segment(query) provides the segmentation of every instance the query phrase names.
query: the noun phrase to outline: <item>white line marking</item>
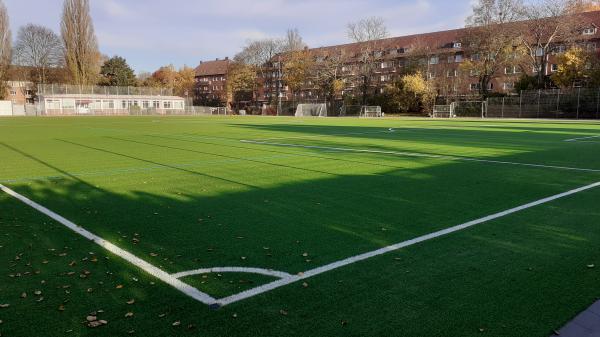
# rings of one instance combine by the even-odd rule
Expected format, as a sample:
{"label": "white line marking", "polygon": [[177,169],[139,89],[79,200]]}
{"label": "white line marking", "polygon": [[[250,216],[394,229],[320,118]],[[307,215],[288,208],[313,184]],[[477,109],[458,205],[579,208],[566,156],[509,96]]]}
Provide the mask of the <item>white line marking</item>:
{"label": "white line marking", "polygon": [[196,270],[186,271],[170,275],[178,279],[190,276],[198,275],[202,274],[219,273],[246,273],[264,275],[282,279],[287,278],[293,276],[290,274],[285,272],[266,269],[258,268],[234,267],[217,267],[213,268],[199,269]]}
{"label": "white line marking", "polygon": [[360,132],[338,133],[325,134],[311,135],[298,136],[288,137],[266,138],[256,139],[252,141],[266,141],[275,140],[298,139],[312,138],[327,137],[344,136],[349,135],[363,135],[370,134],[389,133],[389,131],[374,131],[370,132]]}
{"label": "white line marking", "polygon": [[216,299],[177,279],[166,272],[158,268],[130,253],[120,248],[96,235],[86,230],[72,222],[50,210],[21,195],[5,186],[0,184],[0,190],[17,199],[29,206],[53,219],[58,222],[89,240],[95,243],[114,254],[120,257],[151,275],[170,285],[176,289],[198,301],[208,305],[212,305],[216,303]]}
{"label": "white line marking", "polygon": [[540,205],[595,188],[600,186],[600,181],[586,186],[569,191],[523,205],[462,224],[425,235],[406,241],[370,252],[345,259],[292,276],[231,296],[217,300],[220,305],[223,306],[237,302],[278,288],[284,286],[336,269],[397,250],[410,246],[457,232],[487,222]]}
{"label": "white line marking", "polygon": [[600,138],[600,135],[595,135],[597,136],[592,136],[586,137],[576,138],[564,140],[566,142],[575,142],[581,140],[591,139],[596,138]]}
{"label": "white line marking", "polygon": [[353,148],[335,147],[308,145],[277,143],[246,140],[239,140],[243,143],[265,145],[285,147],[291,147],[312,149],[329,150],[360,153],[367,153],[384,154],[402,156],[441,159],[448,160],[487,163],[521,166],[543,168],[566,170],[585,172],[600,172],[600,169],[591,169],[570,167],[549,165],[524,163],[494,160],[479,159],[475,158],[445,155],[439,155],[411,152],[388,151],[378,150],[357,149]]}

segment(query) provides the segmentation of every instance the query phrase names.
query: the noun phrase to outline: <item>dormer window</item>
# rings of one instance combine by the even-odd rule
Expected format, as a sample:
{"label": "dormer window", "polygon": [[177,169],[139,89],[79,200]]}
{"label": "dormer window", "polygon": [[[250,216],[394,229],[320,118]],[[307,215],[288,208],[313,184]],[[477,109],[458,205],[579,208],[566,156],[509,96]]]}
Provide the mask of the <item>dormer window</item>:
{"label": "dormer window", "polygon": [[584,35],[592,35],[596,34],[597,30],[597,28],[595,27],[588,27],[590,28],[585,28],[582,33]]}
{"label": "dormer window", "polygon": [[458,42],[453,42],[452,46],[453,46],[454,49],[457,49],[462,48],[462,43]]}

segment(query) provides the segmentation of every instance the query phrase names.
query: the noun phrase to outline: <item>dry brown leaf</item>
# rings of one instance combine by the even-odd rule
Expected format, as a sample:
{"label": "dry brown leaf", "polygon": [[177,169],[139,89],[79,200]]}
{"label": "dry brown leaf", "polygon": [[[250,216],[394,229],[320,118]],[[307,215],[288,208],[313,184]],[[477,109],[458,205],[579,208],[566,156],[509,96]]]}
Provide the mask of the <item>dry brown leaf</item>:
{"label": "dry brown leaf", "polygon": [[116,289],[121,289],[125,286],[121,285],[118,285],[117,284]]}
{"label": "dry brown leaf", "polygon": [[282,310],[279,311],[279,313],[283,316],[287,316],[288,314],[288,312],[287,311],[282,309]]}
{"label": "dry brown leaf", "polygon": [[181,324],[181,322],[180,321],[176,321],[172,323],[172,326],[177,327],[175,326],[180,326]]}
{"label": "dry brown leaf", "polygon": [[89,322],[95,321],[97,320],[97,316],[94,316],[90,315],[86,317],[86,320]]}
{"label": "dry brown leaf", "polygon": [[10,304],[0,304],[0,308],[6,308],[10,307]]}
{"label": "dry brown leaf", "polygon": [[131,305],[135,303],[135,301],[136,300],[132,299],[126,302],[128,305]]}
{"label": "dry brown leaf", "polygon": [[134,313],[133,312],[129,312],[124,315],[126,316],[124,317],[129,318],[134,316]]}
{"label": "dry brown leaf", "polygon": [[23,299],[27,298],[27,294],[28,293],[24,292],[19,296]]}

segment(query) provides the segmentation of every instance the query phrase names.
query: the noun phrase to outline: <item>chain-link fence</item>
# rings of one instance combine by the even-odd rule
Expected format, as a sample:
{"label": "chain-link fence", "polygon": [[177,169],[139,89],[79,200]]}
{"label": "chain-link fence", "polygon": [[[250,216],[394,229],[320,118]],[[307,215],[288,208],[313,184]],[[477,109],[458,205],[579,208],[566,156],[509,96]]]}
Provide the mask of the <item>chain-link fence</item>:
{"label": "chain-link fence", "polygon": [[488,98],[488,101],[486,117],[493,118],[538,118],[561,119],[600,119],[600,88],[596,89],[590,88],[575,88],[571,89],[561,89],[526,91],[522,91],[519,96],[498,97]]}
{"label": "chain-link fence", "polygon": [[110,95],[115,96],[120,95],[143,96],[173,96],[173,88],[132,87],[102,86],[60,85],[62,84],[39,84],[37,95]]}

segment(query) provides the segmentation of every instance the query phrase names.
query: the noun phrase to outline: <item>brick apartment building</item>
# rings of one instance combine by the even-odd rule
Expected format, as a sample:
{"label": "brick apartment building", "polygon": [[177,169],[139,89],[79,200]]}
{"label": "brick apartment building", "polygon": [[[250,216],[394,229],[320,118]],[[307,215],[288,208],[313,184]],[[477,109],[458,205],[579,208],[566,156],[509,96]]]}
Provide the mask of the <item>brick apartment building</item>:
{"label": "brick apartment building", "polygon": [[196,104],[205,105],[218,105],[222,106],[227,104],[228,100],[226,88],[227,86],[227,76],[229,67],[231,62],[227,56],[225,59],[217,59],[213,61],[201,62],[199,66],[195,69],[195,78],[196,82],[195,95]]}
{"label": "brick apartment building", "polygon": [[[376,60],[376,65],[371,82],[371,90],[382,91],[386,85],[398,79],[403,69],[417,58],[425,66],[427,79],[435,79],[439,96],[463,96],[476,95],[480,92],[478,77],[474,74],[461,73],[460,65],[474,55],[469,55],[462,41],[468,32],[464,28],[451,30],[383,39],[376,42],[373,55]],[[325,97],[320,97],[318,89],[313,81],[309,80],[302,89],[294,93],[282,82],[282,68],[277,59],[265,66],[264,76],[258,78],[256,98],[258,104],[272,104],[280,95],[283,101],[323,101]],[[359,58],[364,49],[364,43],[352,43],[348,44],[310,49],[310,53],[315,57],[317,64],[333,56],[338,56],[345,61],[340,67],[341,77],[345,84],[342,94],[338,99],[348,96],[360,96],[361,87],[360,79],[356,76]],[[227,100],[225,91],[229,59],[201,63],[196,70],[197,90],[198,97],[206,100],[217,99],[225,104]],[[600,45],[600,11],[578,14],[584,28],[577,42],[587,50],[597,50]],[[492,92],[503,93],[513,93],[515,84],[525,71],[532,76],[536,71],[525,69],[515,64],[504,69],[493,78],[488,89]],[[547,55],[548,65],[545,75],[549,75],[558,70],[557,55],[568,49],[561,42],[557,42],[552,53]],[[424,49],[428,50],[427,55],[417,54]]]}

